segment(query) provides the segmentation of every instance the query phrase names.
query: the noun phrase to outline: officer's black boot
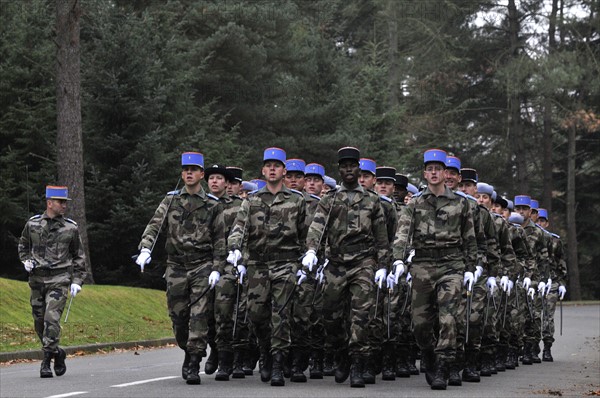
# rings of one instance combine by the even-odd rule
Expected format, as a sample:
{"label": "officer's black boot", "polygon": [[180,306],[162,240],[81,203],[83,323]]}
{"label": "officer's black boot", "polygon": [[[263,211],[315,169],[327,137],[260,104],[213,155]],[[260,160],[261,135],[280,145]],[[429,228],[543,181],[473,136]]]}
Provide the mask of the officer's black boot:
{"label": "officer's black boot", "polygon": [[324,374],[323,373],[323,351],[314,351],[312,354],[311,366],[309,371],[310,379],[323,379]]}
{"label": "officer's black boot", "polygon": [[480,376],[485,377],[490,377],[492,374],[492,361],[493,359],[491,354],[483,353],[481,353],[481,363]]}
{"label": "officer's black boot", "polygon": [[190,361],[188,367],[188,372],[186,380],[186,384],[195,385],[201,384],[199,373],[199,369],[201,360],[201,356],[197,354],[190,354]]}
{"label": "officer's black boot", "polygon": [[492,353],[490,357],[489,358],[489,364],[490,370],[492,375],[498,374],[498,370],[496,368],[496,357],[497,349],[498,345],[494,345],[492,349]]}
{"label": "officer's black boot", "polygon": [[54,354],[54,371],[56,375],[57,376],[61,376],[65,374],[67,369],[65,361],[66,357],[66,353],[62,348],[58,348],[57,352],[55,353]]}
{"label": "officer's black boot", "polygon": [[411,375],[418,375],[420,374],[419,370],[416,366],[416,361],[418,352],[418,348],[416,344],[412,344],[409,346],[408,355],[408,368],[409,370]]}
{"label": "officer's black boot", "polygon": [[51,368],[51,362],[54,355],[54,353],[48,351],[44,351],[44,357],[41,364],[40,371],[40,377],[43,378],[52,378],[53,376]]}
{"label": "officer's black boot", "polygon": [[290,382],[306,382],[307,378],[304,372],[306,361],[306,359],[308,356],[306,352],[299,350],[294,350],[291,371]]}
{"label": "officer's black boot", "polygon": [[229,381],[229,376],[232,370],[233,358],[233,352],[229,351],[224,351],[220,350],[218,354],[219,358],[219,367],[214,380],[221,381]]}
{"label": "officer's black boot", "polygon": [[462,381],[461,377],[460,372],[463,366],[463,359],[464,355],[462,352],[460,353],[457,352],[456,358],[452,361],[446,364],[448,371],[448,385],[453,386],[462,386]]}
{"label": "officer's black boot", "polygon": [[531,350],[532,352],[531,344],[529,343],[525,343],[524,348],[524,350],[522,360],[523,365],[531,365],[533,364],[532,355]]}
{"label": "officer's black boot", "polygon": [[446,390],[447,386],[447,382],[446,373],[447,372],[446,363],[444,360],[438,357],[435,362],[433,377],[432,375],[431,388],[433,390]]}
{"label": "officer's black boot", "polygon": [[237,349],[234,352],[233,357],[233,361],[232,378],[237,379],[241,378],[245,378],[245,372],[243,368],[244,351]]}
{"label": "officer's black boot", "polygon": [[[395,376],[403,378],[408,378],[412,373],[410,365],[409,352],[408,347],[404,346],[399,346],[396,351],[396,363]],[[419,375],[419,371],[413,363],[414,369]]]}
{"label": "officer's black boot", "polygon": [[542,360],[548,362],[553,362],[553,358],[551,352],[552,343],[544,343],[543,355]]}
{"label": "officer's black boot", "polygon": [[468,351],[465,353],[466,359],[466,364],[462,374],[462,380],[466,382],[480,382],[480,376],[477,370],[477,363],[478,351]]}
{"label": "officer's black boot", "polygon": [[184,358],[184,359],[181,370],[182,373],[181,374],[183,379],[186,380],[188,375],[189,368],[190,356],[186,349],[184,352],[185,353]]}
{"label": "officer's black boot", "polygon": [[395,380],[396,374],[396,361],[393,355],[393,351],[389,350],[385,350],[383,359],[382,380],[391,381]]}
{"label": "officer's black boot", "polygon": [[214,373],[218,368],[218,352],[217,348],[216,343],[209,343],[210,347],[210,353],[205,363],[205,373],[206,375],[210,375]]}
{"label": "officer's black boot", "polygon": [[369,355],[366,360],[362,367],[363,371],[362,377],[365,384],[375,384],[376,380],[376,366],[375,359],[374,355]]}
{"label": "officer's black boot", "polygon": [[353,356],[350,371],[350,387],[360,388],[365,387],[365,381],[363,377],[364,373],[363,366],[364,368],[364,360],[359,356]]}
{"label": "officer's black boot", "polygon": [[513,360],[513,354],[514,350],[511,346],[507,346],[505,356],[505,368],[509,370],[515,369],[515,366]]}
{"label": "officer's black boot", "polygon": [[260,353],[257,347],[251,345],[250,348],[244,352],[243,367],[244,372],[246,376],[252,376],[254,370],[256,366],[257,360],[260,356]]}
{"label": "officer's black boot", "polygon": [[335,370],[335,379],[336,383],[342,383],[346,381],[349,375],[350,371],[350,360],[348,356],[347,348],[343,350],[339,350],[336,356],[335,363],[336,361],[337,367]]}
{"label": "officer's black boot", "polygon": [[261,350],[259,361],[259,369],[261,377],[261,382],[267,382],[271,380],[272,366],[272,356],[268,350]]}
{"label": "officer's black boot", "polygon": [[495,367],[498,372],[502,372],[506,371],[506,366],[505,366],[507,347],[506,345],[498,345],[496,348]]}
{"label": "officer's black boot", "polygon": [[323,376],[334,376],[335,374],[336,367],[334,361],[334,355],[332,351],[327,351],[324,353],[323,362]]}
{"label": "officer's black boot", "polygon": [[272,361],[271,385],[272,386],[285,386],[285,381],[283,373],[283,366],[285,358],[281,352],[279,350],[273,354]]}
{"label": "officer's black boot", "polygon": [[425,376],[427,382],[430,386],[434,377],[434,373],[435,357],[433,349],[421,350],[421,364],[425,369]]}
{"label": "officer's black boot", "polygon": [[532,362],[536,364],[540,363],[542,362],[540,358],[539,357],[540,349],[539,342],[532,344],[532,353],[531,351],[532,357]]}

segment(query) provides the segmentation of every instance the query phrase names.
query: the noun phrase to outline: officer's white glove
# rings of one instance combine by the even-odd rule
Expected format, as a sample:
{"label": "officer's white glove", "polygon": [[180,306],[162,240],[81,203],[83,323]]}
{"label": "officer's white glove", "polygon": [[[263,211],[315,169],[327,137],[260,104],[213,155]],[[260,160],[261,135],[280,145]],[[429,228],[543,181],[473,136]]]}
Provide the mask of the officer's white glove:
{"label": "officer's white glove", "polygon": [[500,285],[503,291],[506,292],[508,288],[509,284],[509,281],[508,276],[502,276],[500,281]]}
{"label": "officer's white glove", "polygon": [[386,284],[388,288],[389,289],[393,289],[396,284],[396,278],[393,272],[390,272],[387,276],[386,280]]}
{"label": "officer's white glove", "polygon": [[390,274],[394,274],[394,284],[397,285],[400,277],[404,274],[405,270],[405,266],[403,262],[401,260],[397,260],[393,262],[392,266],[393,272]]}
{"label": "officer's white glove", "polygon": [[412,276],[410,272],[408,272],[406,276],[406,282],[409,283],[412,281]]}
{"label": "officer's white glove", "polygon": [[548,295],[550,292],[552,285],[552,279],[550,278],[548,278],[546,285],[546,290],[545,295]]}
{"label": "officer's white glove", "polygon": [[415,250],[413,249],[411,249],[409,253],[409,255],[406,261],[408,263],[412,263],[412,260],[415,255]]}
{"label": "officer's white glove", "polygon": [[75,297],[78,293],[82,289],[80,285],[73,283],[70,286],[70,293],[72,297]]}
{"label": "officer's white glove", "polygon": [[531,283],[531,279],[527,277],[525,277],[522,285],[524,289],[529,290]]}
{"label": "officer's white glove", "polygon": [[230,251],[226,261],[231,264],[235,266],[236,266],[238,261],[242,258],[242,256],[241,252],[237,249]]}
{"label": "officer's white glove", "polygon": [[296,274],[297,278],[298,277],[297,284],[299,287],[302,283],[307,277],[306,273],[302,270],[298,270]]}
{"label": "officer's white glove", "polygon": [[497,287],[496,278],[494,277],[488,277],[486,284],[492,295]]}
{"label": "officer's white glove", "polygon": [[514,283],[513,282],[509,280],[508,284],[507,293],[509,297],[514,286]]}
{"label": "officer's white glove", "polygon": [[317,264],[318,261],[315,250],[309,249],[305,254],[302,259],[302,264],[303,266],[308,268],[309,272],[312,272],[313,267]]}
{"label": "officer's white glove", "polygon": [[239,278],[239,283],[242,284],[243,284],[244,275],[245,276],[247,271],[245,266],[241,264],[236,266]]}
{"label": "officer's white glove", "polygon": [[28,273],[32,271],[33,270],[35,266],[35,262],[32,260],[25,260],[23,263],[25,269]]}
{"label": "officer's white glove", "polygon": [[468,271],[464,273],[463,285],[466,286],[469,291],[472,291],[472,287],[474,282],[474,275],[473,273]]}
{"label": "officer's white glove", "polygon": [[531,298],[532,300],[534,299],[535,291],[534,289],[530,287],[527,294],[532,297]]}
{"label": "officer's white glove", "polygon": [[383,286],[383,282],[386,280],[387,272],[385,268],[380,268],[382,269],[377,270],[375,275],[374,282],[379,285],[377,286],[381,289]]}
{"label": "officer's white glove", "polygon": [[213,289],[219,281],[220,279],[220,273],[217,271],[212,271],[210,275],[209,276],[208,282],[211,289]]}
{"label": "officer's white glove", "polygon": [[560,296],[560,300],[563,300],[565,293],[566,295],[566,290],[565,286],[561,285],[558,288],[558,292]]}
{"label": "officer's white glove", "polygon": [[481,276],[483,272],[483,267],[478,265],[476,266],[476,270],[474,274],[474,283],[478,282],[477,281]]}
{"label": "officer's white glove", "polygon": [[537,287],[538,293],[540,293],[542,296],[545,292],[546,283],[545,285],[545,283],[540,281],[538,284],[538,289]]}
{"label": "officer's white glove", "polygon": [[136,260],[136,264],[138,264],[142,273],[144,270],[145,265],[149,264],[151,261],[151,253],[149,249],[147,248],[142,248]]}

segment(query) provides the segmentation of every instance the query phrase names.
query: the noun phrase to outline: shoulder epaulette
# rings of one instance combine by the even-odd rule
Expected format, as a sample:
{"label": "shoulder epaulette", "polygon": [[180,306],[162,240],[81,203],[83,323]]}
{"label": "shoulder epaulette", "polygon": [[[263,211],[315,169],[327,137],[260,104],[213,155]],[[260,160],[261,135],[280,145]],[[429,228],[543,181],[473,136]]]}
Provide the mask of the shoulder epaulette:
{"label": "shoulder epaulette", "polygon": [[462,197],[468,198],[467,197],[469,196],[464,193],[465,192],[459,191],[453,191],[453,193]]}
{"label": "shoulder epaulette", "polygon": [[309,194],[309,196],[317,200],[319,200],[322,198],[314,194]]}
{"label": "shoulder epaulette", "polygon": [[69,218],[64,218],[66,222],[68,222],[74,224],[76,227],[77,225],[77,223],[73,220]]}
{"label": "shoulder epaulette", "polygon": [[327,193],[327,195],[334,195],[337,191],[338,193],[338,189],[337,187],[335,188],[330,189]]}
{"label": "shoulder epaulette", "polygon": [[384,195],[379,195],[380,199],[387,202],[392,203],[392,199]]}
{"label": "shoulder epaulette", "polygon": [[219,198],[210,193],[207,193],[207,197],[214,200],[218,202],[219,200]]}
{"label": "shoulder epaulette", "polygon": [[552,233],[550,234],[555,238],[560,239],[560,236],[558,234]]}
{"label": "shoulder epaulette", "polygon": [[412,201],[412,198],[416,198],[421,196],[423,192],[424,191],[420,191],[418,192],[411,197],[411,199]]}
{"label": "shoulder epaulette", "polygon": [[290,188],[289,190],[292,192],[297,194],[303,197],[304,195],[300,191],[293,189]]}
{"label": "shoulder epaulette", "polygon": [[504,218],[499,214],[490,212],[490,214],[491,214],[496,218]]}
{"label": "shoulder epaulette", "polygon": [[367,191],[372,194],[374,194],[378,196],[380,195],[375,191],[372,189],[366,188],[365,191]]}
{"label": "shoulder epaulette", "polygon": [[36,215],[35,215],[29,218],[31,219],[28,220],[34,220],[42,217],[42,215],[40,214]]}
{"label": "shoulder epaulette", "polygon": [[248,192],[248,195],[253,195],[259,191],[261,189],[258,189]]}
{"label": "shoulder epaulette", "polygon": [[173,190],[175,191],[170,191],[166,194],[169,195],[179,195],[181,191],[182,190]]}

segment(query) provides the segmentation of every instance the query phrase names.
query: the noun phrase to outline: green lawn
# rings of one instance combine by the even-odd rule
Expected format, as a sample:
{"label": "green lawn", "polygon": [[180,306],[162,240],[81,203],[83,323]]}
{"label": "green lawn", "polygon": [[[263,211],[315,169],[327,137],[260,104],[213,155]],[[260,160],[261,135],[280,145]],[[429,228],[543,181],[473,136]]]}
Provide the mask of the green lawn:
{"label": "green lawn", "polygon": [[[62,329],[61,346],[70,346],[93,343],[104,343],[134,341],[167,337],[172,337],[171,323],[167,311],[165,292],[156,290],[115,286],[86,285],[73,301],[67,324],[64,322],[66,307],[61,321]],[[30,349],[39,349],[41,345],[33,329],[33,323],[29,301],[29,288],[26,282],[16,281],[0,278],[0,352],[5,352]]]}

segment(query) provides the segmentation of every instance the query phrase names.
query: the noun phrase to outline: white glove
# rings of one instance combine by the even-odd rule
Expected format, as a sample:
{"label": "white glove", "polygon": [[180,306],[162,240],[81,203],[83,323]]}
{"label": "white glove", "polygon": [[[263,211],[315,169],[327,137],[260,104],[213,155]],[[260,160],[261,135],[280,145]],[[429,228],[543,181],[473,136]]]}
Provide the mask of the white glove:
{"label": "white glove", "polygon": [[510,296],[512,290],[514,286],[514,283],[513,282],[509,280],[508,282],[508,286],[507,291],[508,296]]}
{"label": "white glove", "polygon": [[306,272],[305,272],[302,270],[298,270],[296,274],[297,278],[298,276],[297,285],[299,286],[301,285],[303,281],[307,278]]}
{"label": "white glove", "polygon": [[540,281],[538,284],[538,293],[542,294],[542,296],[545,292],[546,283],[545,285],[545,283]]}
{"label": "white glove", "polygon": [[303,266],[308,268],[309,272],[312,272],[313,267],[317,264],[318,260],[315,251],[311,249],[306,252],[302,259],[302,264]]}
{"label": "white glove", "polygon": [[35,262],[32,260],[25,260],[23,263],[25,269],[28,273],[32,271],[35,267]]}
{"label": "white glove", "polygon": [[534,299],[535,291],[534,289],[530,287],[527,294],[530,296],[531,296],[532,300]]}
{"label": "white glove", "polygon": [[390,274],[394,274],[394,284],[397,285],[400,277],[404,274],[405,270],[405,266],[404,264],[401,260],[397,260],[392,264],[392,268],[394,271]]}
{"label": "white glove", "polygon": [[479,266],[476,266],[476,270],[474,274],[474,283],[478,282],[477,281],[481,276],[483,272],[483,267]]}
{"label": "white glove", "polygon": [[522,285],[524,289],[528,290],[530,287],[531,283],[531,279],[527,277],[525,277]]}
{"label": "white glove", "polygon": [[151,253],[149,249],[147,248],[142,248],[136,260],[136,264],[138,264],[142,273],[144,270],[145,265],[149,264],[151,261]]}
{"label": "white glove", "polygon": [[409,253],[409,255],[406,261],[408,263],[412,263],[412,260],[415,255],[415,250],[413,249],[411,249]]}
{"label": "white glove", "polygon": [[502,276],[500,281],[500,285],[503,291],[506,292],[508,288],[509,284],[510,280],[509,282],[508,276]]}
{"label": "white glove", "polygon": [[383,283],[385,279],[386,281],[387,272],[385,268],[380,268],[382,269],[377,270],[375,275],[374,282],[377,284],[380,289],[383,287]]}
{"label": "white glove", "polygon": [[494,277],[488,277],[486,284],[492,295],[497,287],[496,278]]}
{"label": "white glove", "polygon": [[387,276],[386,280],[386,284],[388,288],[393,290],[393,289],[396,284],[396,277],[393,272],[390,272]]}
{"label": "white glove", "polygon": [[552,285],[552,279],[550,278],[548,278],[546,285],[546,290],[545,295],[548,295],[550,292]]}
{"label": "white glove", "polygon": [[70,293],[72,297],[75,297],[78,293],[82,289],[80,285],[73,283],[70,286]]}
{"label": "white glove", "polygon": [[237,266],[237,262],[242,258],[241,252],[237,249],[230,251],[226,261],[231,264],[235,266]]}
{"label": "white glove", "polygon": [[412,278],[412,276],[410,272],[408,272],[406,276],[406,282],[409,283],[411,282]]}
{"label": "white glove", "polygon": [[210,275],[209,276],[208,282],[210,286],[211,289],[213,289],[219,281],[220,279],[220,273],[217,271],[212,271]]}
{"label": "white glove", "polygon": [[558,292],[560,296],[560,300],[563,300],[565,293],[566,295],[566,290],[565,286],[561,285],[558,288]]}
{"label": "white glove", "polygon": [[464,274],[463,285],[466,286],[469,291],[472,291],[472,287],[474,282],[474,274],[471,272],[465,272]]}
{"label": "white glove", "polygon": [[243,284],[244,275],[245,276],[247,271],[245,266],[241,264],[236,266],[239,278],[239,283],[242,284]]}

